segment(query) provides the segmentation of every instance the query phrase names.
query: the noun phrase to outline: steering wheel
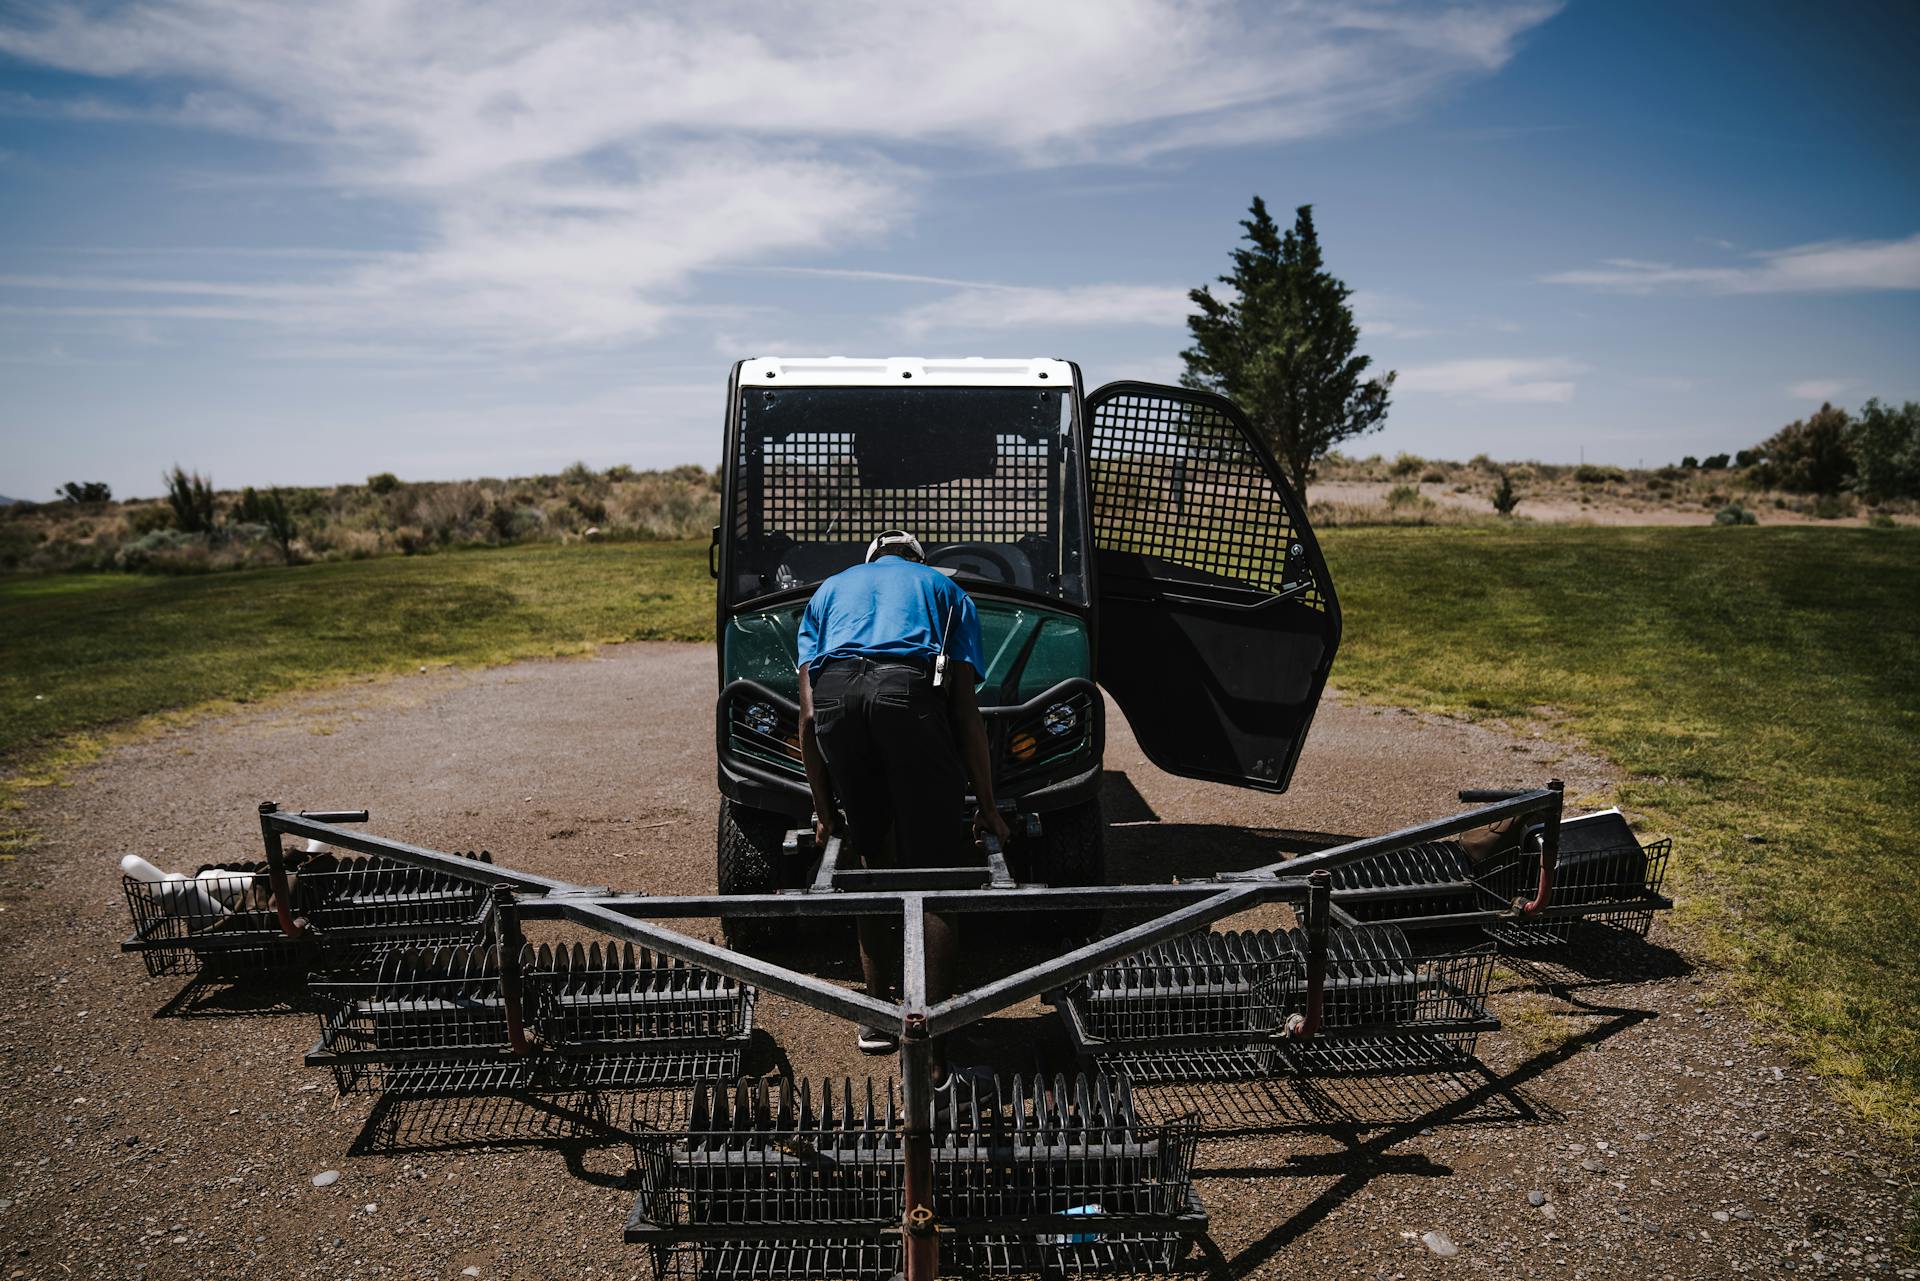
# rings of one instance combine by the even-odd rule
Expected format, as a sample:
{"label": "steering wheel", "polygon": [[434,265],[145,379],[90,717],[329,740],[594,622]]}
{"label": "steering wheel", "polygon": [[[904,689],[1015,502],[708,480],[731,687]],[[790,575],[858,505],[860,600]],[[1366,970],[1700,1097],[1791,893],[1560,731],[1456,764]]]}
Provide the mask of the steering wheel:
{"label": "steering wheel", "polygon": [[926,564],[937,565],[949,559],[960,562],[976,560],[998,569],[1000,582],[1015,586],[1030,586],[1030,571],[1023,575],[1014,557],[1008,554],[1008,549],[992,544],[977,542],[952,543],[926,551]]}

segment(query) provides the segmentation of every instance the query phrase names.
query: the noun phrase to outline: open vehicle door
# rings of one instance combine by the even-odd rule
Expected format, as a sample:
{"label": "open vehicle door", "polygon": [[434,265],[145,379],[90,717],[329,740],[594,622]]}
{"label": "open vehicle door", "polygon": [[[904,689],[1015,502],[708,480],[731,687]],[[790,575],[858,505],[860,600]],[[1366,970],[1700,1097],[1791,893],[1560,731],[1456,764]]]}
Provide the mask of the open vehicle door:
{"label": "open vehicle door", "polygon": [[1098,679],[1118,702],[1149,760],[1168,772],[1278,792],[1288,785],[1332,663],[1340,635],[1340,614],[1329,574],[1302,509],[1272,457],[1237,407],[1212,393],[1123,381],[1104,386],[1087,396],[1092,522],[1097,566]]}

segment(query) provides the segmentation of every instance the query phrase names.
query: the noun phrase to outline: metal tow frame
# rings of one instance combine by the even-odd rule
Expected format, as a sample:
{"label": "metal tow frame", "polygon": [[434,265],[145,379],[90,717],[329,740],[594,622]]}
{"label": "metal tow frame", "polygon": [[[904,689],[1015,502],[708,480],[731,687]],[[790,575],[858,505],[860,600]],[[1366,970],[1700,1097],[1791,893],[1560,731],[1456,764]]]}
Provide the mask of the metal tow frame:
{"label": "metal tow frame", "polygon": [[[1619,905],[1552,905],[1551,897],[1563,801],[1562,784],[1556,779],[1543,788],[1499,795],[1489,803],[1443,818],[1247,870],[1166,884],[1050,888],[1015,885],[996,868],[975,870],[971,886],[953,887],[953,869],[896,869],[884,877],[851,877],[828,846],[821,876],[810,888],[778,894],[671,896],[623,893],[487,864],[340,826],[366,820],[365,811],[288,812],[269,802],[260,806],[260,822],[279,921],[290,937],[314,930],[291,911],[283,837],[300,837],[422,868],[491,889],[493,924],[502,959],[518,956],[521,925],[529,921],[568,922],[733,977],[848,1022],[900,1029],[904,1156],[903,1256],[907,1281],[930,1281],[937,1273],[939,1224],[932,1189],[933,1040],[1087,975],[1101,966],[1260,905],[1280,901],[1295,905],[1308,934],[1306,1007],[1286,1018],[1284,1037],[1304,1043],[1319,1035],[1329,927],[1355,923],[1330,888],[1330,871],[1388,850],[1441,839],[1505,819],[1541,816],[1541,873],[1534,896],[1504,909],[1464,915],[1458,924],[1596,914]],[[1155,918],[934,1003],[927,998],[926,914],[1163,908]],[[801,971],[680,933],[657,922],[724,915],[785,918],[899,916],[902,926],[900,1002],[845,989]],[[501,964],[500,979],[514,1051],[527,1052],[518,967]],[[1054,1215],[1036,1229],[1071,1233],[1085,1223]]]}

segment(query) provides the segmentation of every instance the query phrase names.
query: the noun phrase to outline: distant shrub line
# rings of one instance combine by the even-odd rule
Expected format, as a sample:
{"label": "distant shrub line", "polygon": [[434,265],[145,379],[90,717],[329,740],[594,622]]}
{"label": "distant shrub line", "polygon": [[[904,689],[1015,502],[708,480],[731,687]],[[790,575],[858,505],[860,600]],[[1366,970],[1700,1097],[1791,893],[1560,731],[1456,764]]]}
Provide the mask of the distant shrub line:
{"label": "distant shrub line", "polygon": [[1734,453],[1684,457],[1679,464],[1633,469],[1604,464],[1497,463],[1483,454],[1461,463],[1403,453],[1389,460],[1377,455],[1355,458],[1331,452],[1316,472],[1320,481],[1386,483],[1391,486],[1381,504],[1319,499],[1309,508],[1316,520],[1331,524],[1477,523],[1474,514],[1451,504],[1439,509],[1418,485],[1446,485],[1456,495],[1477,495],[1498,518],[1513,518],[1530,495],[1594,506],[1596,499],[1634,506],[1691,507],[1726,525],[1757,523],[1757,509],[1771,508],[1827,521],[1862,515],[1875,527],[1891,526],[1893,512],[1912,513],[1920,503],[1920,403],[1887,404],[1869,399],[1856,416],[1827,403],[1806,419],[1790,423],[1761,444]]}
{"label": "distant shrub line", "polygon": [[620,465],[599,472],[578,463],[558,475],[442,482],[404,482],[391,473],[374,474],[365,484],[318,488],[216,491],[208,478],[176,467],[166,477],[165,499],[93,500],[71,495],[58,502],[0,507],[0,570],[41,572],[104,570],[157,573],[200,573],[262,565],[429,553],[448,549],[597,538],[627,540],[683,539],[704,535],[719,517],[718,475],[696,465],[651,472]]}

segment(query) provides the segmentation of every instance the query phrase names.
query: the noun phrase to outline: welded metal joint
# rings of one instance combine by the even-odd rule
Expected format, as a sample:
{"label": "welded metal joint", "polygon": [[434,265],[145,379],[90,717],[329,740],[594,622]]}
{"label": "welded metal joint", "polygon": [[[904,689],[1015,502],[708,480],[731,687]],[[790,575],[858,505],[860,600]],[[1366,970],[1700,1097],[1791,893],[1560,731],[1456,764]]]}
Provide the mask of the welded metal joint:
{"label": "welded metal joint", "polygon": [[494,885],[490,894],[504,1019],[509,1044],[515,1054],[527,1054],[532,1046],[525,1027],[524,990],[521,956],[524,940],[512,887],[504,883]]}
{"label": "welded metal joint", "polygon": [[1319,1033],[1323,1016],[1328,944],[1331,915],[1331,873],[1322,869],[1309,873],[1306,921],[1307,963],[1306,1010],[1289,1015],[1286,1025],[1288,1039],[1302,1043],[1309,1042]]}

